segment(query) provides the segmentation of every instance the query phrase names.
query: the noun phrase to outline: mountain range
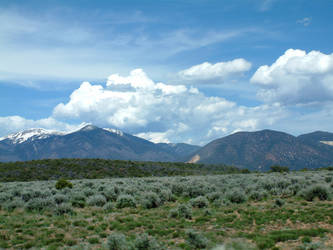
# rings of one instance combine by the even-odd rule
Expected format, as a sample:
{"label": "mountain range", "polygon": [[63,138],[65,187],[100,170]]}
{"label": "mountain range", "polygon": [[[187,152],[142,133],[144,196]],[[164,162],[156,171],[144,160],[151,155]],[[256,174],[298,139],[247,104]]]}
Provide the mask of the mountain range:
{"label": "mountain range", "polygon": [[192,153],[198,150],[201,147],[182,143],[179,144],[153,143],[149,141],[123,132],[119,130],[106,128],[99,128],[92,125],[88,125],[78,130],[68,133],[44,130],[45,129],[32,129],[13,134],[0,139],[0,161],[21,161],[41,159],[70,158],[96,158],[126,160],[151,161],[183,161]]}
{"label": "mountain range", "polygon": [[101,128],[91,125],[87,125],[80,129],[68,133],[38,129],[31,129],[0,138],[0,161],[4,162],[13,161],[23,161],[40,159],[75,158],[97,158],[121,160],[186,162],[212,164],[225,164],[252,170],[267,170],[273,165],[289,166],[291,169],[316,168],[333,165],[333,133],[319,131],[302,135],[296,137],[287,133],[270,130],[265,130],[253,132],[239,132],[213,141],[202,147],[181,143],[156,143],[128,134],[116,129]]}

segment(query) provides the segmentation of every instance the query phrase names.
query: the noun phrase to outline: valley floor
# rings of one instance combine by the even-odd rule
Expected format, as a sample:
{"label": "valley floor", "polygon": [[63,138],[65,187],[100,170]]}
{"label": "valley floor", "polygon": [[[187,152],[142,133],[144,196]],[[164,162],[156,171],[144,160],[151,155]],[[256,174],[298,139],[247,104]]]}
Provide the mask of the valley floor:
{"label": "valley floor", "polygon": [[300,172],[284,174],[277,173],[263,174],[239,174],[214,176],[141,178],[81,180],[72,181],[73,188],[55,189],[55,181],[22,182],[0,183],[0,248],[22,249],[29,248],[57,249],[61,248],[78,249],[229,249],[333,249],[333,203],[330,198],[332,194],[332,182],[333,172],[327,171],[318,172]]}

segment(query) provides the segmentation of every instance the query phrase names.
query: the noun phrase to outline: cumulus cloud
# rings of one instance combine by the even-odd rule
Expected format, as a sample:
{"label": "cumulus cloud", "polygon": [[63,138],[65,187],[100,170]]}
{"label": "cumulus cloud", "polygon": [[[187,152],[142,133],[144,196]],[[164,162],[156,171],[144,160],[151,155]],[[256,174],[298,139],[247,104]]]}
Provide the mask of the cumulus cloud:
{"label": "cumulus cloud", "polygon": [[190,142],[198,144],[203,144],[213,138],[224,135],[236,130],[253,130],[271,123],[283,115],[283,111],[281,107],[273,105],[266,105],[255,107],[244,107],[220,97],[207,97],[196,88],[183,85],[173,85],[152,81],[141,68],[130,72],[129,76],[121,76],[117,74],[110,75],[105,86],[99,85],[93,85],[88,82],[83,82],[80,87],[71,94],[69,102],[58,104],[54,109],[53,116],[58,120],[67,119],[90,122],[100,126],[116,127],[150,140],[157,142]]}
{"label": "cumulus cloud", "polygon": [[156,143],[170,143],[169,139],[167,138],[167,134],[171,131],[168,131],[164,132],[144,132],[136,134],[136,136],[140,137],[153,142]]}
{"label": "cumulus cloud", "polygon": [[305,104],[323,102],[333,100],[333,54],[325,54],[318,51],[312,51],[308,53],[302,50],[289,49],[270,66],[266,65],[259,67],[252,77],[251,82],[259,86],[258,97],[267,102],[279,102],[285,104]]}
{"label": "cumulus cloud", "polygon": [[226,79],[236,75],[239,75],[247,71],[251,68],[251,63],[242,58],[238,58],[231,61],[221,62],[214,64],[208,63],[210,62],[205,62],[201,64],[193,66],[178,73],[183,79],[190,80],[201,80],[205,81],[210,80],[226,80]]}
{"label": "cumulus cloud", "polygon": [[[329,130],[333,120],[333,101],[327,101],[322,105],[318,105],[317,109],[304,113],[303,104],[294,105],[292,110],[279,99],[279,101],[256,106],[243,106],[218,96],[207,96],[197,88],[184,85],[173,85],[160,82],[155,82],[141,69],[137,69],[130,72],[129,76],[123,76],[116,74],[109,76],[105,85],[95,85],[84,81],[79,88],[73,91],[67,103],[60,103],[54,108],[52,116],[38,120],[31,120],[18,116],[0,117],[1,136],[28,128],[39,127],[47,129],[69,131],[79,127],[81,125],[69,125],[87,122],[102,127],[120,128],[124,131],[155,142],[183,142],[202,145],[214,139],[239,131],[252,131],[267,128],[275,129],[297,134],[301,131],[300,127],[306,132],[320,129]],[[289,59],[283,58],[272,65],[282,65],[284,72],[288,69],[286,76],[291,77],[288,72],[298,72],[302,76],[316,74],[322,77],[323,73],[327,74],[329,66],[317,67],[314,63],[310,73],[299,62],[289,67],[285,66]],[[256,73],[253,78],[262,89],[279,91],[280,86],[273,73],[269,74],[262,74]],[[274,72],[278,66],[266,66]],[[288,79],[287,83],[294,84],[292,80]],[[300,58],[303,52],[298,51]],[[317,121],[322,121],[319,126]]]}

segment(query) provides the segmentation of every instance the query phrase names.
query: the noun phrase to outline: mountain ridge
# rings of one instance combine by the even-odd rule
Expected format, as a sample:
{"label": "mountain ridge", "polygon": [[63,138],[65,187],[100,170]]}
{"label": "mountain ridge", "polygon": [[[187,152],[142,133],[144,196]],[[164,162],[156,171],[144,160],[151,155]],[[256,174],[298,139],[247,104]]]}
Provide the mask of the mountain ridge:
{"label": "mountain ridge", "polygon": [[[200,149],[188,159],[188,162],[195,163],[200,163],[217,164],[223,162],[224,164],[233,165],[237,167],[247,168],[253,170],[268,170],[271,165],[285,165],[292,169],[311,168],[315,168],[327,166],[333,164],[333,147],[319,142],[323,136],[316,134],[316,140],[311,133],[302,135],[297,137],[284,132],[266,129],[261,131],[249,132],[238,132],[212,141]],[[321,132],[328,136],[333,136],[333,134],[328,132]],[[312,137],[311,142],[307,138]]]}
{"label": "mountain ridge", "polygon": [[[105,159],[128,160],[170,161],[178,161],[185,158],[198,148],[198,146],[190,145],[182,146],[180,143],[176,148],[172,145],[166,145],[162,146],[138,137],[128,134],[116,129],[106,128],[100,128],[89,124],[74,131],[60,133],[39,129],[27,130],[27,132],[22,131],[5,137],[0,140],[0,161],[21,161],[52,158],[100,158]],[[180,147],[183,150],[177,151]]]}
{"label": "mountain ridge", "polygon": [[284,132],[267,129],[251,132],[241,131],[212,141],[202,147],[183,143],[154,143],[144,139],[113,128],[100,128],[89,123],[76,130],[68,132],[49,131],[42,129],[32,129],[12,134],[0,139],[0,161],[22,161],[42,159],[73,158],[95,158],[121,160],[152,161],[158,161],[162,162],[171,161],[212,164],[225,164],[252,170],[268,170],[271,165],[284,165],[293,169],[325,167],[333,164],[333,147],[328,143],[333,142],[333,133],[321,131],[295,136]]}

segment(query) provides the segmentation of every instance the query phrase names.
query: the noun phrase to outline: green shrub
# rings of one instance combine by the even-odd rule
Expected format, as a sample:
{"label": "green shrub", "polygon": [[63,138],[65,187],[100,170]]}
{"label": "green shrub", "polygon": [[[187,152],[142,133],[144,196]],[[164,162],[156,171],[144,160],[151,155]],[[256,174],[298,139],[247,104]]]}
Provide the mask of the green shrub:
{"label": "green shrub", "polygon": [[95,237],[91,237],[93,238],[89,238],[88,241],[90,244],[98,244],[99,242],[99,238]]}
{"label": "green shrub", "polygon": [[162,202],[170,201],[174,201],[175,199],[174,200],[175,196],[172,193],[170,189],[164,189],[166,190],[162,190],[159,195]]}
{"label": "green shrub", "polygon": [[85,206],[86,205],[84,201],[77,200],[73,200],[71,203],[73,207],[80,208],[84,208]]}
{"label": "green shrub", "polygon": [[267,198],[268,195],[267,192],[263,191],[259,191],[255,190],[251,192],[249,196],[250,199],[256,201],[261,201],[266,198]]}
{"label": "green shrub", "polygon": [[203,215],[206,216],[211,216],[213,214],[211,210],[207,209],[206,208],[203,212]]}
{"label": "green shrub", "polygon": [[129,248],[128,243],[127,243],[125,235],[120,233],[112,233],[107,239],[107,243],[108,249],[113,250],[128,250]]}
{"label": "green shrub", "polygon": [[190,183],[187,187],[187,195],[191,198],[196,198],[196,197],[205,195],[205,191],[204,188],[196,183]]}
{"label": "green shrub", "polygon": [[61,194],[66,195],[70,195],[72,191],[70,187],[66,187],[61,190]]}
{"label": "green shrub", "polygon": [[73,224],[72,222],[73,226],[78,227],[85,227],[90,224],[86,221],[84,220],[76,220],[78,221],[74,221]]}
{"label": "green shrub", "polygon": [[15,189],[12,190],[11,195],[11,196],[16,197],[22,196],[21,195],[21,190],[15,188]]}
{"label": "green shrub", "polygon": [[174,218],[180,218],[191,219],[192,217],[192,208],[189,206],[184,204],[180,204],[177,208],[174,208],[169,211],[169,217]]}
{"label": "green shrub", "polygon": [[223,197],[223,195],[219,192],[213,192],[211,193],[210,193],[206,195],[207,199],[211,202],[215,202],[214,201],[219,199]]}
{"label": "green shrub", "polygon": [[45,197],[41,191],[39,190],[31,190],[30,193],[31,191],[32,198],[44,198]]}
{"label": "green shrub", "polygon": [[85,197],[89,197],[96,194],[97,193],[93,190],[89,188],[85,189],[82,190],[84,191],[82,191]]}
{"label": "green shrub", "polygon": [[117,198],[119,194],[119,192],[118,188],[112,187],[110,188],[108,188],[104,190],[102,194],[104,195],[108,202],[109,201],[116,201]]}
{"label": "green shrub", "polygon": [[0,193],[0,203],[3,203],[7,201],[7,200],[11,200],[9,199],[11,198],[9,194],[4,193]]}
{"label": "green shrub", "polygon": [[178,211],[179,217],[189,219],[193,218],[192,217],[192,211],[191,207],[190,207],[187,205],[182,204],[180,205],[179,205],[177,209]]}
{"label": "green shrub", "polygon": [[26,202],[25,208],[29,211],[41,211],[47,209],[52,208],[56,205],[55,204],[53,200],[54,199],[48,198],[33,198],[35,199],[31,199],[27,204]]}
{"label": "green shrub", "polygon": [[56,182],[55,187],[55,188],[59,190],[63,189],[67,187],[68,188],[72,188],[73,186],[74,185],[70,182],[64,179],[60,179]]}
{"label": "green shrub", "polygon": [[116,203],[116,207],[119,208],[132,207],[136,207],[136,203],[134,198],[132,197],[134,196],[128,195],[120,195],[117,199]]}
{"label": "green shrub", "polygon": [[186,188],[186,185],[183,183],[173,183],[171,186],[171,190],[173,194],[179,196],[183,194]]}
{"label": "green shrub", "polygon": [[153,237],[150,237],[145,233],[137,237],[134,243],[134,245],[135,249],[140,250],[158,250],[162,249],[162,248]]}
{"label": "green shrub", "polygon": [[54,201],[58,204],[60,204],[64,202],[68,201],[68,197],[62,194],[57,194],[53,196]]}
{"label": "green shrub", "polygon": [[59,205],[54,208],[54,212],[56,215],[73,214],[74,212],[72,207],[71,204],[67,203],[63,203]]}
{"label": "green shrub", "polygon": [[203,208],[208,207],[209,203],[208,199],[206,197],[202,196],[199,196],[190,200],[190,205],[191,203],[192,207]]}
{"label": "green shrub", "polygon": [[95,195],[90,197],[89,197],[87,201],[88,205],[91,206],[97,206],[101,207],[105,205],[106,203],[106,198],[102,195]]}
{"label": "green shrub", "polygon": [[275,199],[275,206],[280,207],[282,207],[285,203],[286,202],[282,199],[279,198]]}
{"label": "green shrub", "polygon": [[86,199],[85,194],[84,196],[83,192],[76,192],[78,193],[73,193],[71,196],[71,200],[80,201],[85,201]]}
{"label": "green shrub", "polygon": [[240,190],[236,189],[237,190],[233,190],[229,192],[228,192],[226,196],[229,201],[230,199],[230,202],[235,203],[242,203],[246,201],[247,199],[247,198],[244,192]]}
{"label": "green shrub", "polygon": [[223,198],[222,198],[215,200],[212,204],[214,205],[212,206],[218,207],[225,206],[229,206],[231,203],[229,199]]}
{"label": "green shrub", "polygon": [[188,244],[192,247],[196,249],[203,249],[207,247],[208,246],[208,242],[207,238],[203,236],[203,235],[198,232],[196,232],[192,230],[188,230],[187,232],[186,230],[186,240]]}
{"label": "green shrub", "polygon": [[328,200],[329,198],[329,191],[327,187],[323,185],[313,185],[306,189],[301,192],[301,196],[306,200],[308,201],[312,201],[316,198],[318,198],[320,200]]}
{"label": "green shrub", "polygon": [[150,192],[149,192],[143,196],[142,205],[143,207],[148,209],[152,208],[156,208],[160,206],[162,204],[161,200],[156,193]]}
{"label": "green shrub", "polygon": [[177,218],[179,214],[178,215],[178,211],[175,207],[174,209],[170,209],[169,213],[169,217],[173,218]]}
{"label": "green shrub", "polygon": [[72,206],[75,207],[80,208],[84,208],[86,204],[85,203],[86,198],[85,197],[83,193],[74,193],[73,195],[72,193],[71,202]]}
{"label": "green shrub", "polygon": [[[22,200],[26,202],[28,202],[32,197],[33,199],[32,194],[32,193],[28,191],[26,191],[22,193],[21,196]],[[1,197],[0,199],[1,201]]]}
{"label": "green shrub", "polygon": [[326,176],[325,179],[326,182],[328,183],[332,182],[332,176]]}
{"label": "green shrub", "polygon": [[309,243],[313,240],[308,236],[304,236],[302,239],[302,242],[305,243]]}
{"label": "green shrub", "polygon": [[261,237],[257,239],[256,238],[256,243],[259,249],[268,249],[274,247],[275,243],[272,239],[268,237],[266,238]]}
{"label": "green shrub", "polygon": [[17,208],[21,208],[24,207],[24,201],[20,200],[22,199],[14,199],[10,201],[8,201],[2,205],[2,208],[8,211],[12,211]]}

